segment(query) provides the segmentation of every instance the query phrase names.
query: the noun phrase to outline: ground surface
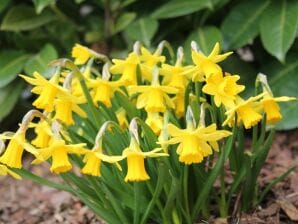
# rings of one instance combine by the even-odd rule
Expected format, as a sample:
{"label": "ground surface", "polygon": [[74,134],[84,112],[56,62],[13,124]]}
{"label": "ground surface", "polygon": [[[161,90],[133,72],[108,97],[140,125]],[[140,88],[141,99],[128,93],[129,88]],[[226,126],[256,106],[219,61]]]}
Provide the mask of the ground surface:
{"label": "ground surface", "polygon": [[[92,213],[91,211],[78,200],[69,194],[38,185],[26,180],[16,181],[11,178],[6,178],[0,177],[0,224],[44,224],[63,223],[68,224],[101,223]],[[257,209],[254,213],[249,215],[243,214],[239,223],[273,223],[298,223],[298,171],[296,170],[285,180],[274,187],[267,198],[265,204]],[[298,163],[298,130],[288,133],[279,133],[276,137],[265,166],[259,181],[262,186],[287,170],[291,166]],[[33,171],[39,172],[52,178],[47,170],[47,167],[40,167]],[[226,220],[218,219],[212,219],[209,223],[226,223]]]}

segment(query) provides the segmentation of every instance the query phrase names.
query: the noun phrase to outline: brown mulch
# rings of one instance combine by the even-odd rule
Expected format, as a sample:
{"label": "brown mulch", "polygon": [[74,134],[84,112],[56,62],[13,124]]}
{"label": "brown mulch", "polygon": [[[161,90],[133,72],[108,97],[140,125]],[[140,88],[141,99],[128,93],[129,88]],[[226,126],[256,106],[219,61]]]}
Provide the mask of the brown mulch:
{"label": "brown mulch", "polygon": [[[45,224],[62,223],[69,224],[102,223],[84,204],[74,197],[67,193],[55,190],[44,186],[40,186],[27,180],[17,181],[11,178],[0,177],[0,224]],[[285,180],[277,184],[267,196],[265,203],[260,206],[251,214],[242,214],[241,219],[228,222],[233,223],[256,224],[269,223],[273,224],[282,223],[298,223],[298,171],[296,170],[289,175]],[[262,170],[259,180],[260,185],[264,186],[283,173],[291,166],[298,164],[298,130],[277,134],[265,166]],[[34,166],[34,171],[50,178],[54,178],[48,171],[48,167],[42,166]],[[212,219],[209,223],[227,223],[226,219]]]}

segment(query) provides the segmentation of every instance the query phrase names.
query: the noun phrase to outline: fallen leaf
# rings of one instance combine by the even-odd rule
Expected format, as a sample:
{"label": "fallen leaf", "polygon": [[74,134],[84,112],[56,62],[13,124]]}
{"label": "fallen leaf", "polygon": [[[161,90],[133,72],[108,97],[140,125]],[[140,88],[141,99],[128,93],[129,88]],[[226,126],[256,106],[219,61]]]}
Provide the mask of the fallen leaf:
{"label": "fallen leaf", "polygon": [[282,209],[286,214],[292,221],[298,221],[298,211],[296,207],[290,202],[286,200],[277,200],[277,202],[281,207]]}

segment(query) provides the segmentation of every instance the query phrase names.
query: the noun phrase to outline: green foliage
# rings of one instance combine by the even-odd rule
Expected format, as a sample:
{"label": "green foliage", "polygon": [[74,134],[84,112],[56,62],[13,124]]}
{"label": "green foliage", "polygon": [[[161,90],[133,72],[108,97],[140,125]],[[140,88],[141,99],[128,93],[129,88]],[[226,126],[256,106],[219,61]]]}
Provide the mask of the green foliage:
{"label": "green foliage", "polygon": [[[189,0],[185,1],[173,0],[150,1],[142,0],[129,0],[95,1],[74,0],[66,1],[44,0],[18,1],[14,0],[0,0],[0,7],[0,44],[1,48],[0,55],[12,51],[19,55],[23,55],[24,65],[19,62],[14,71],[8,71],[4,74],[0,72],[1,76],[6,77],[6,81],[0,82],[1,88],[8,84],[20,72],[31,74],[37,68],[32,66],[40,56],[43,47],[50,43],[54,51],[63,57],[68,56],[67,53],[76,42],[94,46],[95,50],[115,56],[120,56],[130,48],[134,41],[140,40],[148,47],[153,46],[163,40],[178,44],[184,43],[187,55],[190,50],[189,43],[193,40],[197,41],[201,50],[205,53],[211,49],[215,41],[222,42],[223,50],[235,50],[234,56],[243,66],[251,68],[252,73],[245,75],[241,78],[251,84],[257,73],[252,71],[259,71],[269,64],[278,64],[280,69],[287,70],[291,65],[287,52],[297,52],[298,2],[294,0],[266,0],[262,1],[254,0],[250,1],[238,0]],[[278,128],[285,129],[298,127],[298,123],[295,119],[292,112],[287,115]],[[43,60],[44,54],[37,70],[43,71],[48,60]],[[298,96],[298,89],[294,91],[284,91],[284,95]],[[244,54],[238,52],[239,48],[253,55],[247,60]],[[268,77],[275,76],[276,71],[262,70]],[[13,64],[17,59],[8,60],[9,56],[5,61],[0,63]],[[235,67],[232,71],[237,70],[238,64],[234,62]],[[51,59],[57,55],[49,53]],[[191,57],[185,58],[190,63]],[[293,106],[293,111],[298,109],[298,107]],[[51,75],[51,71],[47,71],[47,75]],[[253,88],[248,86],[248,90]]]}

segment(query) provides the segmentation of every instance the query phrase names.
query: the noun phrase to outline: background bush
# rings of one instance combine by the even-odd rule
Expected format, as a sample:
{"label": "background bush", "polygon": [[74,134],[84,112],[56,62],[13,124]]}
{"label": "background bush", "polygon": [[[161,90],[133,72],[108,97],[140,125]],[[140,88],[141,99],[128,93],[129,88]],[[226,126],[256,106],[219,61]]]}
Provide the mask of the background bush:
{"label": "background bush", "polygon": [[[120,57],[130,50],[134,41],[139,40],[148,47],[155,46],[162,40],[168,40],[175,48],[180,45],[184,46],[186,51],[190,51],[190,45],[191,39],[197,41],[202,51],[208,54],[216,41],[221,43],[224,51],[232,50],[236,53],[224,63],[223,67],[230,71],[240,74],[247,85],[251,84],[259,71],[267,75],[275,96],[285,95],[298,96],[298,51],[297,33],[298,27],[298,1],[292,0],[255,0],[251,1],[241,0],[154,0],[150,1],[142,0],[46,0],[0,0],[0,18],[1,22],[0,39],[0,127],[2,131],[17,120],[23,109],[27,110],[29,106],[28,101],[29,94],[23,82],[16,75],[22,73],[30,75],[36,70],[46,76],[50,76],[52,72],[47,66],[50,61],[58,57],[69,57],[66,52],[70,52],[71,47],[77,42],[90,46],[95,50],[116,57]],[[289,129],[298,127],[298,117],[296,113],[298,106],[298,101],[282,106],[284,120],[278,124],[277,129]],[[252,91],[249,87],[247,92]]]}

